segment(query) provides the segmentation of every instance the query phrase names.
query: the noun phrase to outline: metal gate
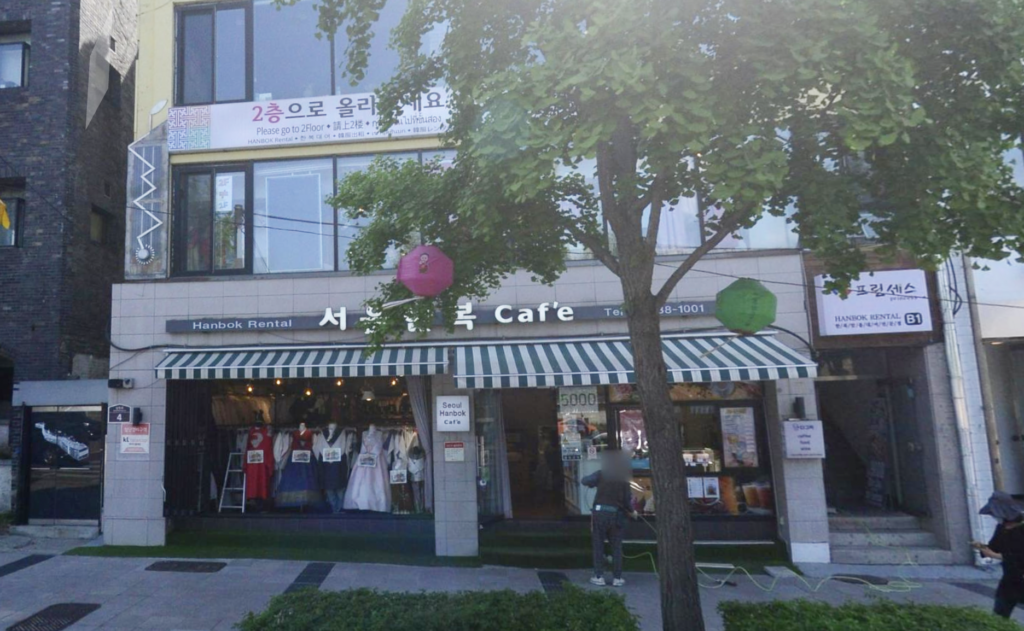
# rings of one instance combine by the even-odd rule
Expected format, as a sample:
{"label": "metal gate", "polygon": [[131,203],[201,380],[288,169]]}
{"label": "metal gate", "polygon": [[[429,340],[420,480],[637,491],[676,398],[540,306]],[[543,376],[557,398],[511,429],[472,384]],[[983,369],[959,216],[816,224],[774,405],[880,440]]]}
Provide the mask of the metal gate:
{"label": "metal gate", "polygon": [[165,477],[165,517],[196,515],[202,511],[209,496],[210,470],[206,462],[209,435],[213,428],[210,383],[202,381],[178,381],[172,380],[167,382],[167,412]]}

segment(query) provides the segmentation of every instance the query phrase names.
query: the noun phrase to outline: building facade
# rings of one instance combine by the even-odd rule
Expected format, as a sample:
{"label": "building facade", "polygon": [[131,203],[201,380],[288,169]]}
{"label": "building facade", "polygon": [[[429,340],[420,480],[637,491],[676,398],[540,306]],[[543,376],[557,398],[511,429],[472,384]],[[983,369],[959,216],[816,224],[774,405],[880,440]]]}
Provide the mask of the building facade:
{"label": "building facade", "polygon": [[[567,248],[568,270],[550,287],[515,273],[482,302],[462,301],[454,332],[418,331],[378,352],[366,353],[362,326],[373,322],[363,303],[394,276],[397,251],[378,274],[350,273],[344,251],[363,223],[324,203],[338,181],[382,155],[411,160],[451,160],[437,138],[448,116],[444,90],[428,90],[387,135],[378,132],[373,90],[389,77],[396,61],[383,45],[404,4],[388,3],[373,44],[368,75],[353,86],[338,69],[347,42],[315,39],[316,15],[305,1],[279,11],[267,0],[204,2],[144,0],[140,9],[140,47],[135,140],[129,151],[126,281],[112,290],[111,409],[102,527],[107,544],[163,545],[171,529],[280,529],[432,535],[438,556],[476,556],[481,528],[586,523],[591,498],[579,480],[595,468],[602,449],[619,446],[633,458],[633,508],[656,521],[644,420],[636,398],[619,281],[583,249]],[[698,540],[757,542],[783,540],[795,562],[828,562],[832,559],[826,473],[818,447],[802,449],[796,434],[821,434],[817,362],[812,359],[813,260],[808,263],[783,218],[768,218],[714,250],[676,288],[662,316],[663,343],[691,480],[689,490]],[[758,279],[778,297],[777,330],[741,339],[717,328],[713,299],[728,284],[745,277]],[[701,239],[698,202],[684,199],[660,224],[656,283]],[[943,338],[936,328],[918,340],[902,371],[928,381],[928,410],[941,408],[951,395],[939,367]],[[926,563],[966,559],[950,550],[966,520],[962,505],[927,508],[940,525],[925,543],[947,553],[921,557]],[[950,484],[927,492],[964,492],[959,470],[939,468]],[[642,522],[630,536],[654,536]],[[930,412],[920,423],[938,428]]]}
{"label": "building facade", "polygon": [[[14,458],[14,507],[19,520],[79,519],[86,513],[95,524],[99,516],[102,456],[95,454],[88,461],[90,499],[67,514],[59,514],[56,488],[82,486],[69,478],[72,460],[61,461],[63,452],[45,438],[39,423],[56,442],[58,436],[103,445],[99,435],[81,428],[90,416],[100,420],[105,399],[109,351],[110,286],[122,278],[126,147],[131,138],[133,112],[136,4],[128,0],[66,0],[54,3],[11,0],[0,5],[0,197],[7,210],[0,220],[0,424],[9,435]],[[56,406],[79,406],[78,411],[57,410]],[[63,463],[69,472],[57,474]]]}

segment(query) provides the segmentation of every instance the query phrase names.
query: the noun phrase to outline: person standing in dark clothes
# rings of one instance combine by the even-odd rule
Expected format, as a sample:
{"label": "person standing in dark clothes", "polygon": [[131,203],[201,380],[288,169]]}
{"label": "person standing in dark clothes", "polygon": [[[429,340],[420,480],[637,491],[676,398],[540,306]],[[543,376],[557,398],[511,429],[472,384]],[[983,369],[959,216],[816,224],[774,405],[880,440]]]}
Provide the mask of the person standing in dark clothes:
{"label": "person standing in dark clothes", "polygon": [[602,586],[607,585],[604,578],[605,562],[604,543],[606,538],[612,547],[613,565],[613,586],[620,587],[626,585],[622,575],[622,546],[626,515],[636,518],[636,514],[631,507],[630,476],[630,464],[619,450],[607,450],[602,453],[602,469],[581,479],[583,485],[597,490],[592,508],[592,543],[594,570],[594,576],[589,580],[592,584]]}
{"label": "person standing in dark clothes", "polygon": [[994,517],[1001,521],[988,545],[972,541],[972,545],[984,557],[1001,561],[1003,568],[1003,576],[997,588],[994,605],[994,614],[1009,619],[1015,608],[1024,601],[1024,526],[1024,505],[1006,493],[995,492],[980,513]]}

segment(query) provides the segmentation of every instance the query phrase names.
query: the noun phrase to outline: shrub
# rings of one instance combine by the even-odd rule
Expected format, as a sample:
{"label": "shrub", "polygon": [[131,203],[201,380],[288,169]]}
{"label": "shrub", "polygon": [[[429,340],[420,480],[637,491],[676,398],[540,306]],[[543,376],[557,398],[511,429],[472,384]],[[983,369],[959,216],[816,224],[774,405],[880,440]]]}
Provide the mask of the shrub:
{"label": "shrub", "polygon": [[614,594],[588,591],[567,584],[564,591],[548,595],[541,592],[522,594],[511,591],[445,593],[441,592],[401,593],[362,589],[337,592],[323,592],[310,589],[276,596],[265,611],[258,614],[249,613],[237,626],[243,631],[595,631],[638,631],[637,619],[626,608],[622,597]]}
{"label": "shrub", "polygon": [[1021,631],[1016,623],[995,616],[989,612],[976,608],[910,604],[881,601],[867,604],[851,603],[836,607],[823,603],[799,600],[762,603],[723,602],[718,606],[723,618],[725,631],[986,631]]}

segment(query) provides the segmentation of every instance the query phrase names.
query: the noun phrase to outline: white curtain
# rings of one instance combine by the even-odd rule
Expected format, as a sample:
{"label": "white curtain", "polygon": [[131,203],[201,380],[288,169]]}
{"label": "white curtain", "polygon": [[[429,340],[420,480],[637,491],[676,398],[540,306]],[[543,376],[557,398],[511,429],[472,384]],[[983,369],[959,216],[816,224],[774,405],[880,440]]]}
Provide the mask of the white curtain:
{"label": "white curtain", "polygon": [[502,511],[506,519],[513,518],[508,459],[508,453],[505,426],[502,409],[500,392],[496,392],[495,401],[497,411],[496,416],[497,424],[495,441],[496,447],[496,453],[495,474]]}
{"label": "white curtain", "polygon": [[407,387],[414,418],[421,445],[425,452],[425,480],[424,484],[425,506],[428,511],[433,512],[433,475],[431,409],[427,391],[427,377],[413,376],[406,379]]}

